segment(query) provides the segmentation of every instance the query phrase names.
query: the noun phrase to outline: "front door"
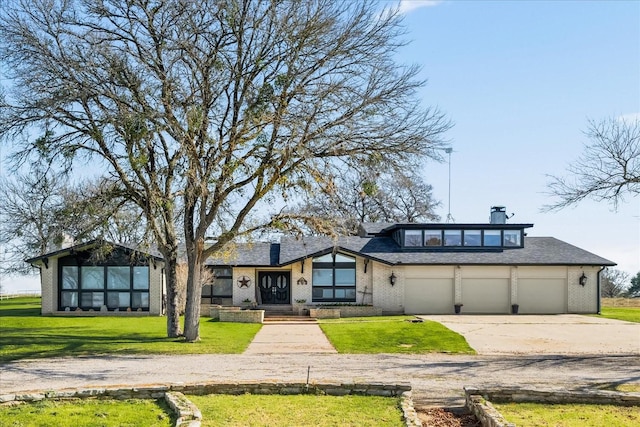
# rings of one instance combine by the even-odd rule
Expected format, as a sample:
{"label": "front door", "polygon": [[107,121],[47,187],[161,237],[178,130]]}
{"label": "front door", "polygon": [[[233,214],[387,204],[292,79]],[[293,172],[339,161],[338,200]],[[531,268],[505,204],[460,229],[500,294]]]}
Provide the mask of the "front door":
{"label": "front door", "polygon": [[262,304],[290,304],[290,272],[285,272],[279,271],[277,272],[259,272],[258,275],[259,287],[261,295]]}

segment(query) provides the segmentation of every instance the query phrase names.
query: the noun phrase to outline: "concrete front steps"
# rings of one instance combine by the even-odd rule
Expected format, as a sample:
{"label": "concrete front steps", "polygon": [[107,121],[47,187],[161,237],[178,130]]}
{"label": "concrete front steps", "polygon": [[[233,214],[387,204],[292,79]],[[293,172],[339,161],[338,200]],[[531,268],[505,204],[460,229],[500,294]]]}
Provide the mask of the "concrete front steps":
{"label": "concrete front steps", "polygon": [[287,322],[316,322],[316,319],[311,317],[308,315],[299,315],[296,310],[295,313],[291,305],[261,305],[257,308],[265,310],[264,317],[264,323]]}

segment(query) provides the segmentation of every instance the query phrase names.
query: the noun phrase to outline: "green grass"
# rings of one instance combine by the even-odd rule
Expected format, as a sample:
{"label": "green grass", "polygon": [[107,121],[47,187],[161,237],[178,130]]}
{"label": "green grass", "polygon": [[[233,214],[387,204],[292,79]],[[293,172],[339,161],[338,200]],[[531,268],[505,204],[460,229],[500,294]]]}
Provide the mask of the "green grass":
{"label": "green grass", "polygon": [[432,321],[425,321],[421,323],[413,323],[406,320],[414,318],[410,316],[388,316],[384,317],[372,317],[320,320],[320,327],[339,353],[399,353],[416,354],[437,352],[442,353],[458,353],[475,354],[475,351],[471,348],[463,337],[440,324]]}
{"label": "green grass", "polygon": [[626,321],[640,323],[640,307],[602,307],[601,312],[601,317]]}
{"label": "green grass", "polygon": [[530,403],[508,403],[504,404],[492,404],[506,419],[520,427],[543,426],[580,427],[623,427],[640,425],[640,407],[627,407],[608,405],[590,405],[580,404],[554,405]]}
{"label": "green grass", "polygon": [[605,383],[597,385],[596,388],[602,390],[606,390],[620,392],[631,392],[640,393],[640,383],[624,383],[614,382],[612,383]]}
{"label": "green grass", "polygon": [[62,427],[128,427],[147,426],[158,427],[173,426],[176,419],[164,401],[144,400],[133,399],[129,400],[101,400],[89,399],[85,400],[59,401],[47,400],[31,403],[26,403],[14,406],[0,406],[0,425],[10,427],[20,427],[24,426],[37,427],[47,427],[51,426]]}
{"label": "green grass", "polygon": [[316,427],[345,426],[403,426],[402,415],[397,398],[354,396],[282,395],[247,395],[238,396],[222,395],[187,396],[201,411],[203,415],[202,426],[311,426]]}
{"label": "green grass", "polygon": [[166,318],[157,316],[141,317],[46,317],[40,316],[40,298],[17,298],[0,301],[0,362],[23,359],[105,354],[181,354],[230,353],[240,353],[245,350],[261,326],[257,324],[249,324],[217,322],[207,318],[201,318],[200,330],[201,342],[187,344],[182,339],[166,338]]}

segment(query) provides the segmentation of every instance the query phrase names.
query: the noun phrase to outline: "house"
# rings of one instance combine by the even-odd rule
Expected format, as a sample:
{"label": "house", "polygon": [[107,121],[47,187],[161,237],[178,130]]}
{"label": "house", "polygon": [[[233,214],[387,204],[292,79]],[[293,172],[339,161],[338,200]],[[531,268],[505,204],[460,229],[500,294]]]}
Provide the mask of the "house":
{"label": "house", "polygon": [[162,258],[128,246],[97,240],[72,246],[25,260],[40,269],[42,304],[41,311],[43,315],[57,314],[80,315],[161,315],[163,311],[164,275]]}
{"label": "house", "polygon": [[[210,258],[205,262],[215,276],[202,290],[202,314],[208,313],[211,305],[239,306],[248,301],[270,310],[290,309],[297,305],[363,304],[374,306],[389,314],[450,314],[454,313],[509,314],[597,313],[600,309],[600,271],[615,263],[552,237],[527,237],[526,232],[533,224],[507,224],[504,207],[493,207],[489,223],[452,224],[448,223],[408,224],[375,223],[361,224],[359,236],[331,237],[313,236],[300,238],[284,237],[277,243],[256,242],[236,245],[233,255],[220,259]],[[111,251],[99,260],[92,259],[91,252],[105,242],[94,241],[26,260],[40,268],[42,285],[42,314],[122,313],[163,314],[163,263],[161,258],[123,245],[111,245]]]}
{"label": "house", "polygon": [[362,224],[358,236],[332,238],[315,236],[302,238],[284,237],[277,243],[238,244],[236,256],[229,260],[208,259],[207,263],[217,277],[213,283],[204,287],[202,297],[203,313],[210,304],[239,305],[248,300],[269,309],[303,303],[307,305],[330,304],[369,304],[382,309],[384,313],[425,314],[451,314],[455,312],[486,314],[526,314],[597,313],[600,309],[600,273],[602,269],[615,263],[552,237],[527,237],[526,232],[534,224],[507,224],[504,207],[493,207],[490,224],[431,224]]}

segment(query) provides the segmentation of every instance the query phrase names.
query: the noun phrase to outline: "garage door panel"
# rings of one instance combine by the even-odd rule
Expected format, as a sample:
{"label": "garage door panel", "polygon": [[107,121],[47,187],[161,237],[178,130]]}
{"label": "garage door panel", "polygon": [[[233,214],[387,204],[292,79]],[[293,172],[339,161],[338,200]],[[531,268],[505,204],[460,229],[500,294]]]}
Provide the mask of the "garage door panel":
{"label": "garage door panel", "polygon": [[462,289],[463,313],[495,314],[510,313],[510,283],[509,279],[491,279],[485,278],[477,279],[462,279]]}
{"label": "garage door panel", "polygon": [[538,279],[518,279],[518,293],[519,313],[526,314],[558,314],[567,312],[567,288],[566,279]]}
{"label": "garage door panel", "polygon": [[404,305],[406,314],[449,314],[453,313],[454,298],[453,283],[453,279],[437,279],[415,278],[410,278],[405,280],[405,298]]}

